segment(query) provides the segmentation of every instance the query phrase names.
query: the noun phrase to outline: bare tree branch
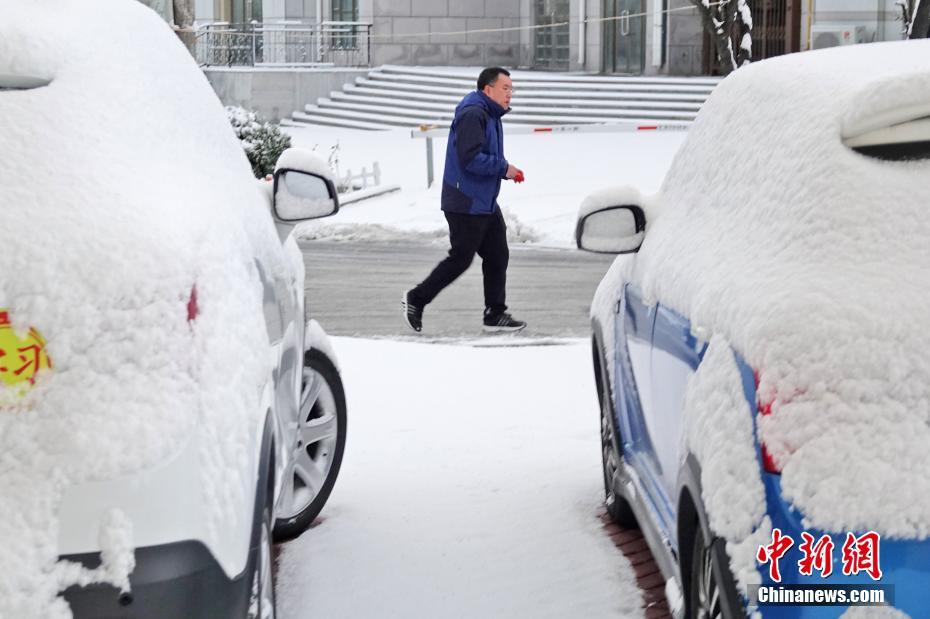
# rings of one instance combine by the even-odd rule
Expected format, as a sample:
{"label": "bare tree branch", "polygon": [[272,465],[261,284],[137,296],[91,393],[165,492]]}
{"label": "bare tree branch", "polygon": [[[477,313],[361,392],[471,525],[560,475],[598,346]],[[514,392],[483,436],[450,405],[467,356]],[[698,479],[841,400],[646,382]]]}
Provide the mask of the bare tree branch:
{"label": "bare tree branch", "polygon": [[721,0],[714,2],[707,0],[689,0],[700,11],[705,30],[710,34],[714,44],[716,70],[723,74],[727,74],[751,61],[751,53],[752,41],[751,37],[752,21],[748,0]]}

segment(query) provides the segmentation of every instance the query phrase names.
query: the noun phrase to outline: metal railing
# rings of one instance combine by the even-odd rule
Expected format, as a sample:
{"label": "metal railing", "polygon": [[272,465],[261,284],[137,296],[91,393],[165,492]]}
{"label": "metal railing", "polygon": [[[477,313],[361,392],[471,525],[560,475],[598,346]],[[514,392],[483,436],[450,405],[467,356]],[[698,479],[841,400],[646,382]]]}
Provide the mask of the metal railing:
{"label": "metal railing", "polygon": [[319,24],[260,23],[234,24],[219,22],[201,26],[196,33],[195,56],[200,66],[313,66],[320,65],[354,67],[370,67],[371,55],[371,32],[372,24],[363,22],[323,22]]}

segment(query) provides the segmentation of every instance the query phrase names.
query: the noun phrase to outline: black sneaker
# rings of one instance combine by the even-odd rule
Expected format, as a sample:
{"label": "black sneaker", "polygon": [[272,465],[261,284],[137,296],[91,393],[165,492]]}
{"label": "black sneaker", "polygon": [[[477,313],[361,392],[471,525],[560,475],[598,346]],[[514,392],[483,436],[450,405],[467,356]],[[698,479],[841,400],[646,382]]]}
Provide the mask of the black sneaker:
{"label": "black sneaker", "polygon": [[527,322],[516,320],[508,313],[501,313],[496,315],[485,315],[483,322],[483,330],[486,332],[516,332],[526,328]]}
{"label": "black sneaker", "polygon": [[422,320],[423,308],[414,304],[409,301],[410,295],[410,291],[406,291],[402,300],[402,306],[406,322],[410,328],[417,332],[421,332],[422,328]]}

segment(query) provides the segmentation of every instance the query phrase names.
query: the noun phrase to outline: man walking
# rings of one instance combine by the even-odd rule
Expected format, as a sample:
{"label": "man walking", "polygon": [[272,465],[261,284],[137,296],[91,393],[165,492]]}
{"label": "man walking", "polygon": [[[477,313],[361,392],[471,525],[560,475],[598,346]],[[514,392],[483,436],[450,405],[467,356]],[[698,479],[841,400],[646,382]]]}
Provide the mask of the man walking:
{"label": "man walking", "polygon": [[477,80],[477,90],[467,94],[457,106],[448,137],[441,200],[441,207],[448,222],[451,248],[447,257],[439,263],[424,281],[405,293],[402,303],[407,324],[415,331],[421,331],[423,309],[447,286],[468,269],[476,253],[482,258],[485,309],[483,319],[483,330],[490,332],[515,332],[524,328],[526,323],[514,319],[507,311],[505,300],[506,272],[509,260],[505,223],[497,199],[503,178],[523,182],[523,172],[504,159],[501,117],[509,111],[513,87],[509,72],[501,67],[483,69]]}

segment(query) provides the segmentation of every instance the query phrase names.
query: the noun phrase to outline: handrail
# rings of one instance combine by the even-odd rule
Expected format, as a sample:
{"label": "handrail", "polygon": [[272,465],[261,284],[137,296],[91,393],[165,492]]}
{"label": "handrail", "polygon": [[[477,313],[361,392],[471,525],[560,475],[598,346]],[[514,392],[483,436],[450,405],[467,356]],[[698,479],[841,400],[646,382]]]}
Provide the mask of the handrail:
{"label": "handrail", "polygon": [[364,67],[371,66],[371,22],[357,22],[331,21],[322,23],[278,22],[254,22],[246,24],[232,24],[224,21],[204,24],[197,28],[195,36],[195,55],[201,66],[314,66],[318,65]]}

